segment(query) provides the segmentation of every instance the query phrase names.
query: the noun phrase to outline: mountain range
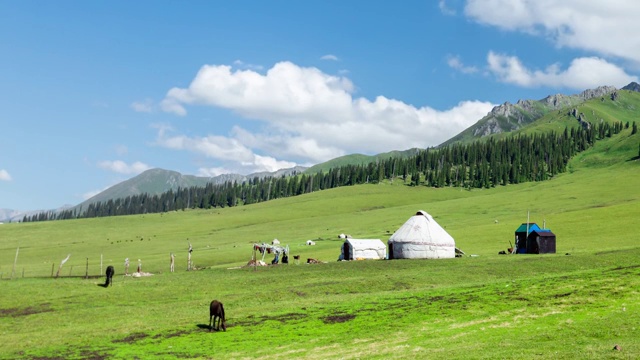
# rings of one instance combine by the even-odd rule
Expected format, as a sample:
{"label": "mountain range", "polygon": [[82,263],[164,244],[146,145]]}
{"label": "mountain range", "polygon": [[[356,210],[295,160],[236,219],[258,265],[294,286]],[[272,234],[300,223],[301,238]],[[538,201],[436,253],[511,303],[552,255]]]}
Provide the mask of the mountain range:
{"label": "mountain range", "polygon": [[[364,164],[378,160],[396,157],[407,157],[415,154],[418,148],[372,155],[354,154],[344,156],[307,168],[299,166],[288,169],[283,169],[273,172],[263,172],[246,175],[232,174],[225,174],[214,177],[201,177],[180,174],[179,172],[157,168],[148,170],[130,179],[117,184],[81,203],[74,206],[67,205],[56,210],[36,210],[28,212],[8,209],[0,209],[0,222],[21,221],[25,215],[31,215],[46,211],[56,212],[62,210],[72,208],[80,209],[85,208],[90,204],[145,193],[155,195],[180,188],[199,186],[204,186],[209,183],[222,184],[228,181],[240,183],[249,179],[286,176],[305,172],[310,173],[327,170],[334,167],[350,164]],[[633,82],[620,89],[610,86],[601,86],[597,88],[586,90],[578,94],[568,95],[559,94],[551,95],[539,100],[520,100],[513,104],[507,102],[495,107],[484,117],[471,126],[438,146],[443,146],[458,142],[468,143],[486,136],[516,131],[554,111],[574,108],[589,100],[598,98],[615,100],[618,90],[624,90],[640,92],[640,84]]]}

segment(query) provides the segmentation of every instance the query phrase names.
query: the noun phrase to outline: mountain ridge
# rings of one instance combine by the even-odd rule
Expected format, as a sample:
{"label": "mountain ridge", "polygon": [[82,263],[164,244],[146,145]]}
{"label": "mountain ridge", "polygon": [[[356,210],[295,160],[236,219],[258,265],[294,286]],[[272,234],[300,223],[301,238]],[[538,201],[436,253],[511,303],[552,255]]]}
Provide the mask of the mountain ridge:
{"label": "mountain ridge", "polygon": [[213,177],[200,177],[192,175],[184,175],[176,171],[157,168],[149,169],[134,177],[119,183],[109,188],[73,207],[73,209],[80,211],[92,203],[103,202],[112,199],[121,198],[146,193],[150,195],[159,195],[167,191],[172,190],[176,191],[180,188],[197,187],[203,187],[209,184],[219,185],[229,181],[241,183],[249,179],[258,178],[286,176],[296,173],[300,173],[307,169],[301,165],[291,168],[277,170],[273,172],[259,172],[246,175],[234,174],[223,174]]}
{"label": "mountain ridge", "polygon": [[[288,169],[283,169],[273,172],[260,172],[247,175],[231,174],[224,174],[214,177],[201,177],[190,175],[184,175],[175,171],[157,168],[148,170],[130,179],[126,180],[111,187],[75,206],[67,205],[55,210],[22,211],[6,209],[0,209],[0,222],[19,221],[26,215],[43,212],[55,212],[71,208],[79,210],[93,203],[145,193],[154,195],[181,188],[193,186],[205,186],[209,183],[220,184],[230,181],[242,182],[256,177],[261,178],[269,176],[286,176],[296,173],[325,171],[333,166],[340,166],[346,164],[362,164],[395,156],[408,156],[416,152],[417,148],[400,151],[394,151],[374,155],[352,154],[333,159],[308,168],[300,166]],[[603,101],[607,95],[613,100],[619,96],[617,92],[622,90],[640,92],[640,84],[633,82],[619,89],[611,86],[601,86],[594,89],[588,89],[578,94],[572,95],[554,94],[539,100],[519,100],[514,104],[506,102],[493,108],[487,115],[465,130],[438,146],[439,147],[458,142],[471,142],[486,136],[515,131],[536,121],[552,111],[574,107],[594,98],[601,97]]]}
{"label": "mountain ridge", "polygon": [[514,104],[506,102],[493,108],[487,115],[460,133],[439,145],[439,147],[451,144],[457,142],[470,142],[482,137],[505,132],[509,132],[517,130],[535,121],[551,111],[558,110],[577,105],[591,99],[606,96],[616,92],[618,89],[612,86],[600,86],[594,89],[587,89],[578,94],[570,95],[559,94],[551,95],[539,100],[519,100]]}

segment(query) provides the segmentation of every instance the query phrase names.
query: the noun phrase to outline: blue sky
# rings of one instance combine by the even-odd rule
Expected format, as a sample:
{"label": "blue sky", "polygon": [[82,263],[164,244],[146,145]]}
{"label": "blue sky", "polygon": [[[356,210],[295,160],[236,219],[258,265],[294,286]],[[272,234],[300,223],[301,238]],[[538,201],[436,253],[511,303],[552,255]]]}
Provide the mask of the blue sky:
{"label": "blue sky", "polygon": [[369,154],[437,145],[478,121],[496,104],[524,99],[539,99],[554,93],[576,93],[602,85],[624,86],[640,75],[640,36],[640,3],[621,0],[598,1],[578,0],[357,1],[63,1],[0,1],[0,209],[35,210],[78,204],[96,193],[156,166],[190,175],[213,176],[230,172],[243,174],[322,162],[345,154],[358,153]]}

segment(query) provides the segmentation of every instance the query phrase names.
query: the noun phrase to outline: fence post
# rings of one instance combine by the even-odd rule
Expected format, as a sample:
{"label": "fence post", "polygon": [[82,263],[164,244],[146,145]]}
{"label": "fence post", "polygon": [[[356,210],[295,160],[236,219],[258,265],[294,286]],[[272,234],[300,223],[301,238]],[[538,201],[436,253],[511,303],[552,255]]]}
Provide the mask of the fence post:
{"label": "fence post", "polygon": [[19,246],[17,249],[15,258],[12,271],[11,279],[13,279],[15,273],[15,269],[17,262],[19,250]]}
{"label": "fence post", "polygon": [[85,279],[88,279],[88,256],[86,259],[86,266]]}

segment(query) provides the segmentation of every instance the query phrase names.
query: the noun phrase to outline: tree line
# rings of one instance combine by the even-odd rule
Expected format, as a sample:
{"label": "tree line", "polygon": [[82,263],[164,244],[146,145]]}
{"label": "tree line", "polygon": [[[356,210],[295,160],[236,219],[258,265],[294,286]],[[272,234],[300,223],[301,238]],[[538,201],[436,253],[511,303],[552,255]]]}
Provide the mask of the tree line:
{"label": "tree line", "polygon": [[[571,157],[591,147],[597,140],[612,136],[629,127],[629,123],[602,123],[585,127],[567,128],[561,133],[552,132],[517,135],[501,139],[491,138],[467,144],[453,144],[442,147],[419,150],[412,156],[391,158],[359,165],[346,165],[313,174],[296,174],[289,176],[250,179],[241,183],[228,181],[217,185],[210,183],[203,187],[190,187],[173,190],[157,195],[143,194],[89,204],[85,209],[71,209],[58,212],[50,211],[24,217],[23,222],[55,220],[155,213],[189,209],[210,209],[252,204],[279,198],[294,196],[337,187],[380,182],[385,180],[402,181],[409,186],[484,188],[534,181],[543,181],[565,171]],[[634,121],[633,132],[638,131]]]}

